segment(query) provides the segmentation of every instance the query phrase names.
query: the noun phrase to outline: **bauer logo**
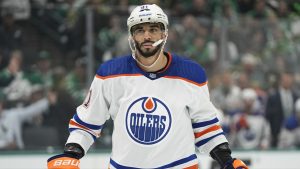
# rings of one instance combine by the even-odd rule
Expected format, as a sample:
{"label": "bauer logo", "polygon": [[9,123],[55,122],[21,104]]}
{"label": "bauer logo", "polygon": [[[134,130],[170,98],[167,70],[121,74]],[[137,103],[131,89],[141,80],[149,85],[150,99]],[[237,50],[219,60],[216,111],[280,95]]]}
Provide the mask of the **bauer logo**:
{"label": "bauer logo", "polygon": [[126,128],[129,135],[132,139],[139,143],[149,145],[157,143],[163,139],[168,133],[170,129],[172,121],[170,112],[167,106],[160,100],[156,98],[147,97],[143,97],[134,101],[129,107],[126,114]]}

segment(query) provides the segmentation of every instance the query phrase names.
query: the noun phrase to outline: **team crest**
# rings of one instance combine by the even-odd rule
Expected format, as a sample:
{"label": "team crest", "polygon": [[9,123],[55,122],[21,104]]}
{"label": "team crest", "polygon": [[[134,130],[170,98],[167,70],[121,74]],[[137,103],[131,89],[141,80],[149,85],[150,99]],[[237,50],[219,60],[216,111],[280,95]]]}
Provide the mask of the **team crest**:
{"label": "team crest", "polygon": [[133,140],[139,143],[149,145],[157,143],[163,139],[168,133],[170,129],[172,121],[171,114],[167,106],[160,100],[156,98],[150,97],[143,97],[134,101],[129,107],[126,114],[126,128],[129,135]]}

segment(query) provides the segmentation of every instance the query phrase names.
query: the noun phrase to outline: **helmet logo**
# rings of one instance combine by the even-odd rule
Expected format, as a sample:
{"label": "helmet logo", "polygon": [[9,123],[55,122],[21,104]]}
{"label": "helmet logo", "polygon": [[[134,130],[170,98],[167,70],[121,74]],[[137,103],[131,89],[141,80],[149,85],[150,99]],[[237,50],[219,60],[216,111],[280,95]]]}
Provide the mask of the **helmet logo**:
{"label": "helmet logo", "polygon": [[152,13],[147,13],[145,14],[140,14],[139,17],[146,16],[150,16],[151,14]]}
{"label": "helmet logo", "polygon": [[145,11],[149,11],[150,10],[147,5],[142,5],[140,11],[140,12]]}

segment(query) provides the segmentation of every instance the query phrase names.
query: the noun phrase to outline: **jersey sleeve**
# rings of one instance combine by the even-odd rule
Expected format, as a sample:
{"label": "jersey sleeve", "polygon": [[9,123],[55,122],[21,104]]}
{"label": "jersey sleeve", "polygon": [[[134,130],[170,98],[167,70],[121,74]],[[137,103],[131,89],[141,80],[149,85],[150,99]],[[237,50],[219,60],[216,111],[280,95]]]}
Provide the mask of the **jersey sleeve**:
{"label": "jersey sleeve", "polygon": [[188,108],[190,113],[195,139],[195,144],[198,150],[202,153],[209,153],[216,146],[222,143],[227,142],[227,140],[222,129],[218,118],[217,117],[218,110],[215,107],[210,100],[208,87],[206,80],[200,84],[202,85],[195,86],[193,93],[191,104]]}
{"label": "jersey sleeve", "polygon": [[90,88],[84,101],[81,105],[77,107],[76,112],[72,118],[69,123],[69,127],[70,135],[66,143],[77,143],[82,146],[85,152],[86,153],[90,146],[94,143],[95,139],[99,137],[103,126],[106,120],[110,118],[108,111],[109,104],[107,100],[105,91],[110,91],[105,88],[104,80],[100,78],[96,75],[92,83]]}

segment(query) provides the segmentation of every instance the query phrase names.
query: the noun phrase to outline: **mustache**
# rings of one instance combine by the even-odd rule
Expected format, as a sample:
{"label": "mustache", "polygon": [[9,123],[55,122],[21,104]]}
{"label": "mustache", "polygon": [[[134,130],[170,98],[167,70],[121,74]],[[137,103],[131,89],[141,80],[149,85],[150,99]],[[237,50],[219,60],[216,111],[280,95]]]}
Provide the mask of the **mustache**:
{"label": "mustache", "polygon": [[154,43],[154,41],[145,41],[140,44],[143,45],[146,43]]}

